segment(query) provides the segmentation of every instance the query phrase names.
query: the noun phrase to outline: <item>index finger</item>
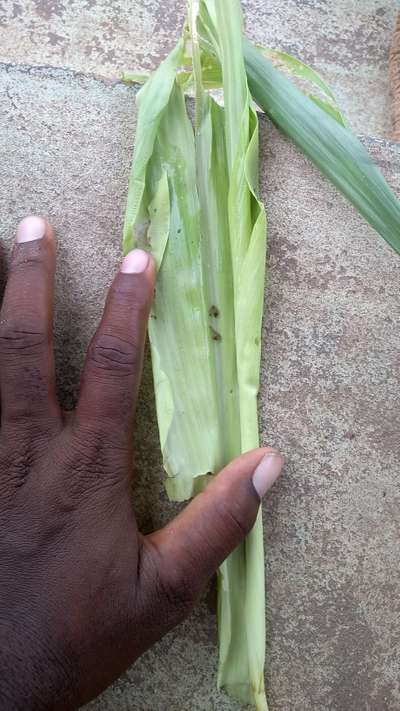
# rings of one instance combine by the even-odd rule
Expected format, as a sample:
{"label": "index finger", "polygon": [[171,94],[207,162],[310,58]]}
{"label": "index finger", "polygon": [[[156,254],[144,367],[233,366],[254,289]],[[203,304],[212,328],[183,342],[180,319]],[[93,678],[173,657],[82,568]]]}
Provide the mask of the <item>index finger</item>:
{"label": "index finger", "polygon": [[80,397],[75,415],[75,421],[78,426],[105,435],[113,431],[125,436],[130,434],[133,424],[134,407],[140,382],[147,325],[152,302],[156,275],[155,262],[149,254],[141,250],[133,250],[125,258],[108,294],[103,316],[99,327],[89,347],[81,383]]}

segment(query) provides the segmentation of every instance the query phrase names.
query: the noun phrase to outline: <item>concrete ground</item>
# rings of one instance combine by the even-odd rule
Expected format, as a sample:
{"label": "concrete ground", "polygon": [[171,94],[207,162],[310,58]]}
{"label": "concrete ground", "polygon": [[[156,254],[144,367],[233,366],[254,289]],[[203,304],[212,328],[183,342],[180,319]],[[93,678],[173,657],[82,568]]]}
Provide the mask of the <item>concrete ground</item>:
{"label": "concrete ground", "polygon": [[[390,109],[388,75],[389,48],[395,20],[398,0],[254,0],[242,0],[248,35],[262,44],[283,49],[308,62],[324,76],[335,92],[340,104],[354,129],[361,134],[390,137]],[[113,79],[126,69],[153,68],[177,40],[184,19],[186,0],[47,0],[3,0],[0,4],[0,62],[32,65],[65,67]]]}
{"label": "concrete ground", "polygon": [[[285,475],[266,502],[268,666],[267,681],[271,711],[397,711],[400,707],[400,576],[398,560],[400,515],[400,260],[284,138],[262,121],[262,190],[269,212],[269,279],[266,294],[260,421],[263,442],[281,447],[288,459]],[[0,51],[7,66],[0,67],[0,90],[3,100],[0,111],[0,240],[7,256],[17,221],[29,212],[47,212],[57,230],[59,259],[56,325],[59,392],[65,406],[74,404],[84,352],[101,312],[105,291],[120,260],[120,238],[135,123],[134,90],[84,74],[97,73],[110,77],[112,61],[100,72],[104,44],[84,63],[83,45],[74,33],[75,14],[86,5],[81,24],[96,35],[102,12],[121,39],[114,41],[117,67],[135,64],[141,46],[143,67],[155,62],[168,38],[167,20],[173,27],[184,1],[170,3],[171,15],[164,20],[158,2],[134,0],[130,23],[136,44],[124,43],[128,5],[87,0],[80,3],[26,2],[18,20],[17,2],[0,6],[9,25],[0,27]],[[86,707],[92,711],[239,711],[240,706],[215,690],[217,653],[216,622],[212,596],[209,592],[190,619],[151,650],[99,699]],[[255,1],[245,3],[249,30],[287,39],[287,49],[293,49],[295,22],[308,53],[321,58],[318,42],[307,44],[304,39],[311,18],[325,18],[326,47],[335,52],[343,36],[351,49],[350,31],[332,34],[346,8],[351,22],[365,18],[359,41],[366,48],[357,80],[344,64],[340,71],[356,92],[369,62],[383,78],[387,43],[395,4],[367,0],[358,11],[355,2],[271,2],[257,23],[249,19],[258,7]],[[139,521],[145,531],[160,526],[177,510],[164,495],[149,363],[143,381],[136,437],[139,473],[133,497]],[[396,192],[400,193],[400,147],[374,138],[363,140]],[[375,104],[388,99],[383,83],[377,81],[371,108],[378,134],[385,134]],[[52,31],[67,37],[64,54],[44,39]],[[367,31],[367,13],[376,17]],[[365,38],[379,30],[380,41]],[[277,18],[290,17],[292,22],[277,23]],[[366,83],[360,95],[370,97]],[[81,70],[79,76],[62,65]],[[375,63],[371,56],[379,43]]]}

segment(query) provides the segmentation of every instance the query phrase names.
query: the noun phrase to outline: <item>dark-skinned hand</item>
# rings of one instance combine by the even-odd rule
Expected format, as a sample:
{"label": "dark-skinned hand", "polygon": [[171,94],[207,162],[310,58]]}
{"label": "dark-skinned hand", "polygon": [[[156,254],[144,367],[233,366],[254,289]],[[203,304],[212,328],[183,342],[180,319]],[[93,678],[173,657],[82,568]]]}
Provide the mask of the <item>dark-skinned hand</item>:
{"label": "dark-skinned hand", "polygon": [[5,711],[74,710],[100,693],[148,648],[188,615],[212,573],[253,527],[262,497],[280,474],[283,458],[271,449],[260,449],[247,453],[225,468],[195,500],[165,528],[146,537],[139,532],[131,504],[133,414],[140,380],[147,322],[155,283],[155,265],[149,254],[136,249],[127,255],[109,291],[102,321],[89,347],[81,383],[79,402],[73,413],[64,414],[57,403],[53,349],[53,284],[55,268],[55,244],[51,227],[42,218],[30,217],[20,223],[1,311],[0,346],[1,429],[0,434],[0,710]]}

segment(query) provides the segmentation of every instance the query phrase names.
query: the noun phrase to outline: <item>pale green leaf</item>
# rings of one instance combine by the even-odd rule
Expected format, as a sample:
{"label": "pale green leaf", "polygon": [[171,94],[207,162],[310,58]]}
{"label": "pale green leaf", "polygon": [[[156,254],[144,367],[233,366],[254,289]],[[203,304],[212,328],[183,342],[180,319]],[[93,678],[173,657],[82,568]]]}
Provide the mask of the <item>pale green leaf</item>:
{"label": "pale green leaf", "polygon": [[151,74],[147,72],[136,72],[126,71],[121,75],[121,79],[124,83],[131,84],[129,83],[145,84],[148,80],[150,78]]}
{"label": "pale green leaf", "polygon": [[285,69],[298,78],[311,84],[322,92],[328,100],[326,100],[309,92],[307,94],[312,100],[332,117],[345,127],[346,122],[337,104],[335,97],[327,83],[322,79],[321,75],[309,66],[300,60],[285,52],[275,49],[271,49],[260,45],[256,45],[257,49],[275,65],[279,69]]}
{"label": "pale green leaf", "polygon": [[342,115],[338,109],[330,103],[324,100],[319,97],[312,94],[308,94],[309,98],[320,108],[325,111],[328,115],[344,127],[348,127]]}
{"label": "pale green leaf", "polygon": [[256,45],[257,49],[270,60],[278,68],[284,68],[294,75],[313,84],[317,87],[336,105],[336,100],[334,95],[330,88],[323,79],[320,74],[302,61],[287,53],[280,50],[264,47],[260,45]]}
{"label": "pale green leaf", "polygon": [[145,195],[146,185],[146,172],[154,151],[159,126],[176,82],[176,73],[181,63],[183,50],[182,40],[171,53],[160,65],[137,95],[138,117],[134,154],[129,184],[129,188],[123,235],[123,245],[125,253],[132,249],[135,245],[134,227],[146,223],[149,219],[146,201],[149,202]]}

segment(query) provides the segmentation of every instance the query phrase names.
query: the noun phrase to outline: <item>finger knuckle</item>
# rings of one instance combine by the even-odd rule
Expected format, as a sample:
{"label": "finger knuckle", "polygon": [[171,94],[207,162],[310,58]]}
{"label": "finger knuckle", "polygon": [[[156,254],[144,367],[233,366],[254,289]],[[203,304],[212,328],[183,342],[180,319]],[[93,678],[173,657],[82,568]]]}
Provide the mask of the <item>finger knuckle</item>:
{"label": "finger knuckle", "polygon": [[177,566],[169,566],[168,570],[165,570],[159,579],[159,590],[162,597],[177,616],[179,621],[183,620],[192,610],[198,596],[198,592],[197,587],[194,582],[196,575],[190,576]]}
{"label": "finger knuckle", "polygon": [[0,457],[0,471],[6,474],[7,488],[9,493],[22,487],[27,481],[36,461],[38,455],[31,444],[29,436],[20,434],[16,440],[16,433],[8,432],[3,432],[0,441],[1,454]]}
{"label": "finger knuckle", "polygon": [[74,480],[79,483],[84,482],[86,488],[101,487],[105,485],[111,488],[116,484],[123,484],[129,479],[131,454],[129,443],[122,443],[117,433],[109,429],[106,436],[103,430],[97,430],[96,423],[87,422],[86,426],[68,438],[67,443],[63,443],[63,459],[71,470],[75,472]]}
{"label": "finger knuckle", "polygon": [[232,537],[239,540],[247,536],[254,524],[253,518],[248,516],[245,511],[243,504],[239,501],[226,501],[220,500],[215,504],[216,510],[216,516],[222,524],[223,529],[229,532]]}
{"label": "finger knuckle", "polygon": [[48,339],[48,335],[39,324],[32,323],[28,324],[19,322],[13,319],[4,319],[0,321],[0,354],[6,356],[12,354],[29,355],[41,349]]}
{"label": "finger knuckle", "polygon": [[139,356],[138,350],[135,344],[115,335],[102,334],[95,339],[90,349],[89,355],[89,359],[92,365],[103,370],[108,371],[122,375],[131,375],[135,370],[138,364]]}
{"label": "finger knuckle", "polygon": [[174,616],[174,624],[183,620],[192,610],[201,591],[199,584],[199,577],[196,573],[195,568],[192,572],[187,564],[182,565],[182,561],[176,560],[176,564],[171,564],[170,560],[166,561],[162,554],[155,548],[144,549],[143,557],[146,563],[144,567],[147,571],[152,586],[156,591],[162,607],[166,606],[169,611],[169,616]]}

